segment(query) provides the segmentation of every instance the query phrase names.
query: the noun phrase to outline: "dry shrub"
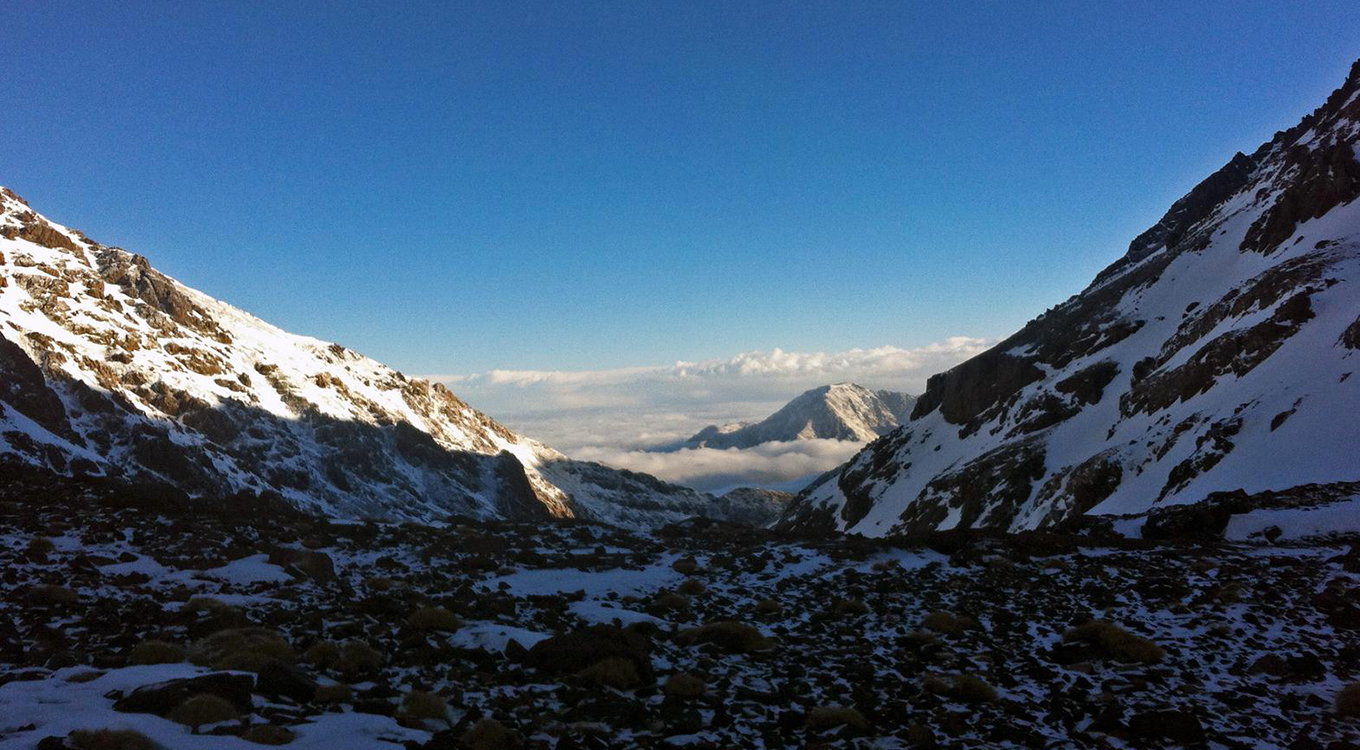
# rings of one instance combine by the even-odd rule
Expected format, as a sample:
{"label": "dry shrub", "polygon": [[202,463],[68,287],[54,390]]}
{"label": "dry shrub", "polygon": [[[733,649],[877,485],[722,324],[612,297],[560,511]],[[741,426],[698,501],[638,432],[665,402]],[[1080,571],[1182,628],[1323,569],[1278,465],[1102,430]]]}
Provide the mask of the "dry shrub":
{"label": "dry shrub", "polygon": [[29,591],[29,597],[32,602],[38,605],[49,606],[75,606],[79,600],[78,594],[72,589],[57,585],[39,585],[32,587]]}
{"label": "dry shrub", "polygon": [[917,651],[934,646],[939,644],[939,639],[933,633],[918,630],[910,632],[898,638],[899,645],[908,650]]}
{"label": "dry shrub", "polygon": [[518,737],[501,723],[491,718],[483,718],[477,722],[463,734],[460,740],[462,745],[470,750],[508,750],[519,745]]}
{"label": "dry shrub", "polygon": [[352,702],[354,691],[348,684],[337,683],[328,685],[317,685],[314,696],[314,702],[325,705],[331,705]]}
{"label": "dry shrub", "polygon": [[185,661],[186,655],[184,648],[175,644],[158,640],[147,640],[132,648],[128,654],[127,661],[128,665],[147,665],[177,663]]}
{"label": "dry shrub", "polygon": [[973,618],[963,615],[959,615],[943,610],[937,610],[928,614],[923,618],[922,625],[926,629],[953,636],[959,635],[970,629],[975,628],[979,625]]}
{"label": "dry shrub", "polygon": [[1213,596],[1216,601],[1222,604],[1229,605],[1241,602],[1246,591],[1245,585],[1240,582],[1231,582],[1220,586]]}
{"label": "dry shrub", "polygon": [[867,731],[868,723],[864,716],[856,709],[843,706],[823,706],[815,708],[808,713],[806,721],[808,727],[815,731],[822,731],[842,726],[847,726],[859,731]]}
{"label": "dry shrub", "polygon": [[780,604],[772,599],[763,599],[756,602],[754,606],[755,613],[762,618],[774,618],[782,615],[783,610]]}
{"label": "dry shrub", "polygon": [[641,680],[636,666],[631,660],[619,657],[609,657],[587,667],[579,672],[577,676],[591,684],[601,687],[610,687],[622,690],[633,688],[640,684]]}
{"label": "dry shrub", "polygon": [[677,592],[682,595],[691,596],[701,595],[707,591],[706,587],[699,581],[695,579],[686,579],[677,586]]}
{"label": "dry shrub", "polygon": [[189,661],[197,665],[223,669],[255,672],[274,660],[290,663],[296,660],[296,655],[287,641],[279,633],[263,628],[249,627],[218,631],[194,643],[189,650]]}
{"label": "dry shrub", "polygon": [[705,694],[707,687],[705,680],[701,677],[692,674],[678,673],[670,676],[664,686],[665,694],[672,697],[684,699],[701,697]]}
{"label": "dry shrub", "polygon": [[296,738],[296,734],[291,730],[282,726],[266,724],[250,726],[242,735],[242,739],[250,743],[274,746],[289,744]]}
{"label": "dry shrub", "polygon": [[1008,557],[1000,556],[990,558],[987,562],[988,568],[993,571],[1003,572],[1015,568],[1015,562]]}
{"label": "dry shrub", "polygon": [[1343,688],[1337,695],[1334,706],[1338,715],[1354,718],[1360,718],[1360,683],[1353,683]]}
{"label": "dry shrub", "polygon": [[886,559],[874,562],[871,566],[871,570],[878,572],[887,572],[902,568],[896,559]]}
{"label": "dry shrub", "polygon": [[963,702],[974,703],[990,702],[996,700],[997,694],[994,688],[980,677],[968,674],[958,674],[947,677],[935,677],[927,678],[923,685],[926,690],[933,693],[946,696]]}
{"label": "dry shrub", "polygon": [[339,658],[339,670],[346,674],[360,675],[373,673],[381,668],[384,658],[382,653],[364,641],[350,639],[345,641],[340,645]]}
{"label": "dry shrub", "polygon": [[66,679],[66,682],[79,684],[90,682],[103,676],[107,672],[96,670],[86,670],[69,675]]}
{"label": "dry shrub", "polygon": [[409,624],[416,629],[447,632],[454,632],[463,626],[463,621],[445,607],[431,607],[427,606],[418,608],[412,612],[408,619]]}
{"label": "dry shrub", "polygon": [[318,667],[351,675],[361,675],[373,673],[381,668],[384,658],[382,653],[365,642],[355,639],[350,639],[340,643],[330,640],[318,642],[306,650],[302,657],[304,662]]}
{"label": "dry shrub", "polygon": [[684,575],[692,575],[698,572],[700,568],[696,559],[692,555],[675,560],[671,565],[672,569]]}
{"label": "dry shrub", "polygon": [[55,545],[51,540],[41,537],[34,537],[27,544],[25,550],[27,555],[34,558],[44,558],[49,554],[55,550]]}
{"label": "dry shrub", "polygon": [[837,599],[833,604],[831,608],[831,613],[842,617],[864,615],[870,612],[869,607],[860,599]]}
{"label": "dry shrub", "polygon": [[199,595],[191,597],[185,604],[183,608],[188,611],[193,612],[216,612],[235,608],[213,597]]}
{"label": "dry shrub", "polygon": [[436,693],[412,689],[404,695],[401,707],[401,714],[409,718],[435,720],[448,722],[448,706],[444,699]]}
{"label": "dry shrub", "polygon": [[768,650],[774,647],[774,642],[751,625],[734,621],[719,621],[680,631],[675,638],[684,645],[710,643],[718,646],[729,652],[736,653],[745,653]]}
{"label": "dry shrub", "polygon": [[1102,620],[1092,620],[1066,632],[1063,637],[1064,641],[1089,643],[1095,645],[1111,658],[1118,661],[1151,664],[1160,663],[1164,657],[1164,651],[1150,640],[1135,635],[1109,622]]}
{"label": "dry shrub", "polygon": [[391,590],[395,584],[391,577],[375,576],[364,579],[364,586],[371,591],[378,592],[385,592]]}
{"label": "dry shrub", "polygon": [[232,703],[218,696],[204,693],[187,699],[172,710],[167,717],[172,721],[189,726],[195,734],[202,725],[238,719],[238,712]]}
{"label": "dry shrub", "polygon": [[656,594],[652,600],[652,606],[659,611],[676,612],[684,612],[689,609],[690,603],[688,598],[678,593],[662,590]]}
{"label": "dry shrub", "polygon": [[305,651],[302,656],[302,661],[315,666],[328,669],[338,669],[341,661],[341,648],[338,642],[331,640],[323,640],[314,644]]}
{"label": "dry shrub", "polygon": [[139,732],[129,729],[83,729],[71,732],[68,738],[69,745],[82,750],[154,750],[157,746],[148,738]]}

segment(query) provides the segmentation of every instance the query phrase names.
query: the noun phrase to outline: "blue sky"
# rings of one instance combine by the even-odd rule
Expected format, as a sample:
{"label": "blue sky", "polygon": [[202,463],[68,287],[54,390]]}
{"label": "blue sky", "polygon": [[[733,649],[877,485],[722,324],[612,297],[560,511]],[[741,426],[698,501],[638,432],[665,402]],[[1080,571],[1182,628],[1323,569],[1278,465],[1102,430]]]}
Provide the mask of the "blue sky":
{"label": "blue sky", "polygon": [[124,3],[18,0],[5,6],[0,179],[51,218],[138,252],[179,279],[290,330],[336,340],[411,373],[474,373],[494,368],[591,370],[727,357],[751,350],[839,351],[855,347],[920,347],[955,335],[996,339],[1079,289],[1176,198],[1239,150],[1250,150],[1323,100],[1360,51],[1350,3],[755,3]]}

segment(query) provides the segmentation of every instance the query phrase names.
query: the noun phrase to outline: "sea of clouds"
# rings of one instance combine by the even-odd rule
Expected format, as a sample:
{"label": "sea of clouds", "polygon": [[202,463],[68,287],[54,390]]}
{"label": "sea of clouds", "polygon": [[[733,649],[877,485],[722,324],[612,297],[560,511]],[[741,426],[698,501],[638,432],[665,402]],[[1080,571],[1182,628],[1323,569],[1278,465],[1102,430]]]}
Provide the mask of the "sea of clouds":
{"label": "sea of clouds", "polygon": [[643,472],[706,491],[740,485],[781,486],[835,468],[863,446],[855,442],[821,440],[767,444],[744,450],[693,449],[662,453],[647,449],[683,440],[705,426],[740,421],[759,421],[805,390],[836,382],[855,382],[870,388],[922,393],[927,378],[987,349],[988,340],[955,336],[944,341],[913,349],[889,346],[833,352],[792,352],[776,349],[738,354],[729,358],[655,366],[579,371],[497,370],[474,374],[435,376],[467,402],[524,435],[534,438],[571,456]]}

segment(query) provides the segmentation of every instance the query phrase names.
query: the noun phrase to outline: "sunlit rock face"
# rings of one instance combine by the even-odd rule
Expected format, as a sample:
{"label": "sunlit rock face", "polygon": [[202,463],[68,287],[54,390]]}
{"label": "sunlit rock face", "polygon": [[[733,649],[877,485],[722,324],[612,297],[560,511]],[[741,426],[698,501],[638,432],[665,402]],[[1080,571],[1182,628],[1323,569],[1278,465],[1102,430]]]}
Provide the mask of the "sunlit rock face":
{"label": "sunlit rock face", "polygon": [[768,504],[742,506],[638,474],[572,460],[537,442],[517,435],[460,400],[440,384],[411,378],[339,345],[288,333],[157,272],[145,257],[94,242],[78,231],[50,222],[9,190],[2,190],[0,206],[0,460],[38,466],[68,475],[116,476],[167,485],[190,496],[208,498],[276,494],[299,509],[344,517],[435,519],[451,515],[512,518],[582,517],[633,527],[650,527],[696,515],[750,515]]}

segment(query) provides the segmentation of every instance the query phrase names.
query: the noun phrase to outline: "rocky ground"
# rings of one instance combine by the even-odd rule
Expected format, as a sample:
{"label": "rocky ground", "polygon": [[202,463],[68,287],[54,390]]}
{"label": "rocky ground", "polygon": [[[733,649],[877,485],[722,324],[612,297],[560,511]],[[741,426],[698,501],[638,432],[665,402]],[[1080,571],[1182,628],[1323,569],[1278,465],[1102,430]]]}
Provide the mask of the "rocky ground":
{"label": "rocky ground", "polygon": [[223,748],[265,744],[334,748],[917,747],[1087,747],[1346,748],[1360,745],[1359,707],[1337,697],[1360,678],[1360,548],[1346,540],[1273,546],[1048,535],[1002,537],[947,533],[905,541],[790,536],[713,522],[689,522],[644,535],[573,521],[526,524],[451,520],[443,527],[329,522],[261,504],[194,508],[115,485],[66,482],[12,475],[0,489],[0,748]]}

